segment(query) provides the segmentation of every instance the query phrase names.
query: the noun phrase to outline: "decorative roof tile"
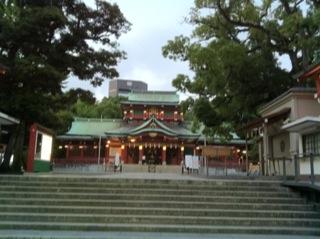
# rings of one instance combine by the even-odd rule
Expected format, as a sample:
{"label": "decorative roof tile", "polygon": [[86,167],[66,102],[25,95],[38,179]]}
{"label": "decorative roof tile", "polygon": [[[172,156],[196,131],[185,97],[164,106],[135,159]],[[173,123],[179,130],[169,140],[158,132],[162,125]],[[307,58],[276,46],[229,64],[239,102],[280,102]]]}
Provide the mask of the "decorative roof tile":
{"label": "decorative roof tile", "polygon": [[178,104],[179,102],[179,96],[176,92],[172,91],[149,91],[145,92],[132,92],[128,94],[128,101],[122,102],[125,103],[144,103],[149,104],[160,103]]}

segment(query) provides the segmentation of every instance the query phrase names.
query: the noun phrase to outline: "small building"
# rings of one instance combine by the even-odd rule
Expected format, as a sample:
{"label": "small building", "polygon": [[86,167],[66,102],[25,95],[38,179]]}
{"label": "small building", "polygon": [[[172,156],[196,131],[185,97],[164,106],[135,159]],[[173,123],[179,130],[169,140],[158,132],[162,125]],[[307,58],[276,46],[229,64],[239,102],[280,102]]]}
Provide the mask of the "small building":
{"label": "small building", "polygon": [[114,97],[119,96],[128,97],[128,94],[131,92],[145,92],[148,90],[148,86],[145,82],[141,81],[130,80],[118,79],[113,79],[115,80],[110,80],[109,85],[109,97]]}
{"label": "small building", "polygon": [[[106,164],[113,163],[120,159],[123,164],[128,165],[144,165],[153,164],[165,166],[176,166],[176,171],[181,171],[181,164],[183,163],[185,155],[202,155],[203,138],[200,132],[192,132],[190,123],[184,121],[184,116],[179,105],[179,96],[176,92],[158,91],[149,91],[144,93],[132,92],[128,94],[128,99],[121,103],[123,114],[123,119],[104,119],[76,118],[72,124],[71,129],[64,135],[57,136],[58,141],[56,150],[58,153],[55,158],[55,164]],[[234,151],[236,145],[229,145],[230,149],[229,157]]]}
{"label": "small building", "polygon": [[[266,104],[259,109],[259,114],[261,117],[249,123],[247,127],[251,132],[252,137],[258,138],[259,160],[264,173],[278,175],[283,169],[283,164],[282,160],[286,160],[287,169],[287,173],[293,175],[294,170],[292,157],[304,154],[306,152],[310,152],[309,148],[312,147],[310,142],[314,142],[315,133],[317,135],[320,129],[314,126],[319,124],[320,106],[314,97],[317,89],[311,88],[304,88],[292,88],[270,102]],[[303,165],[300,165],[301,174],[305,171]],[[311,148],[314,152],[318,152],[315,148]],[[302,127],[302,121],[305,125]],[[307,137],[305,134],[311,134]],[[320,148],[320,144],[316,146]]]}

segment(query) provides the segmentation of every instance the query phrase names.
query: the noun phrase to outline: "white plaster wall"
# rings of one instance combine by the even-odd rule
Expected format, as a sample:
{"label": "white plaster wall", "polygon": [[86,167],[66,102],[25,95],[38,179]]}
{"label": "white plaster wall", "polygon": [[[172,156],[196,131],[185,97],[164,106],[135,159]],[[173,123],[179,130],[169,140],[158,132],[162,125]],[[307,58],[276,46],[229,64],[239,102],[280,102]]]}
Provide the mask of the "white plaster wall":
{"label": "white plaster wall", "polygon": [[[305,160],[300,159],[300,175],[310,175],[311,171],[310,170],[310,162],[309,158],[303,159]],[[314,160],[314,173],[318,175],[320,175],[320,157],[315,157]]]}
{"label": "white plaster wall", "polygon": [[291,108],[290,118],[292,121],[295,117],[293,115],[294,107],[294,103],[295,103],[292,97],[288,97],[283,100],[282,100],[276,104],[266,110],[261,111],[260,113],[262,117],[264,117],[271,114],[275,113],[286,108]]}
{"label": "white plaster wall", "polygon": [[298,117],[299,118],[307,116],[320,116],[320,105],[312,96],[308,95],[309,96],[298,96],[297,99],[297,103],[298,111],[297,109]]}
{"label": "white plaster wall", "polygon": [[[283,161],[281,160],[277,160],[273,161],[270,161],[269,168],[270,175],[280,175],[282,176],[284,172],[283,169]],[[286,174],[288,176],[293,176],[294,174],[294,161],[289,159],[287,159],[285,160]]]}
{"label": "white plaster wall", "polygon": [[[272,137],[273,151],[273,156],[274,158],[285,157],[289,158],[290,156],[290,144],[289,133],[287,132],[285,132],[283,133]],[[285,149],[284,152],[281,152],[281,148],[280,146],[282,141],[284,141],[285,145]]]}
{"label": "white plaster wall", "polygon": [[273,104],[274,105],[269,106],[266,108],[264,108],[259,112],[262,117],[275,113],[285,108],[291,108],[290,119],[292,121],[300,118],[306,116],[319,116],[320,114],[320,104],[314,98],[314,94],[312,93],[308,93],[302,92],[300,93],[291,93]]}

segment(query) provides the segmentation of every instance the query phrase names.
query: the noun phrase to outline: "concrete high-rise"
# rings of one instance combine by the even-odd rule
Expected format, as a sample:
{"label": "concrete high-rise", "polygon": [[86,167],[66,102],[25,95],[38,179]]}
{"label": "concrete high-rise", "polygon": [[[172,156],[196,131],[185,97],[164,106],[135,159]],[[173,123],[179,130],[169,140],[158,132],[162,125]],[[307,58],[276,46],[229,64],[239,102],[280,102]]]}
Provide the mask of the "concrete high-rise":
{"label": "concrete high-rise", "polygon": [[148,90],[148,86],[145,82],[132,80],[116,79],[115,80],[111,80],[109,83],[109,97],[122,96],[126,97],[130,92],[145,92]]}

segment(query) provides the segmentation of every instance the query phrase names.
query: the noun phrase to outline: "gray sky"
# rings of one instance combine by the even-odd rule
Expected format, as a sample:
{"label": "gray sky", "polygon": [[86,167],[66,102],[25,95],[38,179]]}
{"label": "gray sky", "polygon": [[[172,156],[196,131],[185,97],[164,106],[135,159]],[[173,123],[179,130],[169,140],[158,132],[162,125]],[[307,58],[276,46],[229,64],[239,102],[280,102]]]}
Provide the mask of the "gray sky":
{"label": "gray sky", "polygon": [[[162,56],[161,49],[166,43],[177,35],[189,35],[193,27],[184,22],[184,18],[187,17],[194,0],[111,0],[118,4],[122,12],[127,19],[132,24],[131,29],[128,33],[121,36],[119,40],[120,45],[120,49],[127,52],[127,59],[122,61],[117,68],[121,78],[125,79],[140,80],[144,81],[148,84],[149,90],[176,90],[171,86],[171,82],[178,73],[192,74],[188,69],[188,65],[180,62],[174,62]],[[80,87],[94,92],[97,99],[100,99],[108,95],[108,79],[99,87],[93,87],[87,82],[78,80],[74,78],[70,78],[67,84],[67,88]],[[94,0],[85,0],[84,2],[91,4]]]}
{"label": "gray sky", "polygon": [[[166,59],[162,56],[161,49],[168,41],[179,35],[190,35],[194,27],[184,22],[184,18],[188,16],[190,9],[193,5],[194,0],[108,0],[118,4],[123,14],[132,25],[131,30],[127,34],[123,34],[119,39],[120,49],[127,52],[127,59],[122,61],[118,66],[117,69],[122,79],[140,80],[148,83],[149,90],[176,90],[172,87],[171,82],[179,72],[180,73],[192,75],[186,63],[176,62]],[[66,85],[66,89],[79,87],[94,92],[95,96],[99,100],[108,95],[108,79],[99,87],[92,87],[87,81],[80,81],[71,77]],[[290,69],[291,67],[287,56],[278,56],[281,67]],[[83,0],[86,4],[94,6],[94,0]],[[181,100],[187,97],[181,94]]]}

